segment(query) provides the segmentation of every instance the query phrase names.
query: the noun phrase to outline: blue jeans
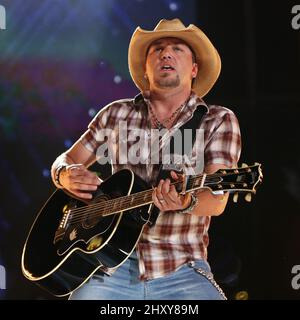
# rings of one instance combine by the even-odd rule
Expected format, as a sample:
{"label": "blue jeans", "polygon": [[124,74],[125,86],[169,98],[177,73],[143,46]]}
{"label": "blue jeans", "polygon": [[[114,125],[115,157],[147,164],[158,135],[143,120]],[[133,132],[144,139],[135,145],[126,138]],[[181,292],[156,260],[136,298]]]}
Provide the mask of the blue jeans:
{"label": "blue jeans", "polygon": [[138,262],[135,252],[110,276],[103,274],[94,274],[87,282],[72,293],[69,298],[71,300],[222,300],[226,299],[225,295],[213,279],[208,263],[203,260],[197,260],[182,266],[176,271],[169,274],[163,277],[151,280],[143,281],[139,281],[139,275]]}

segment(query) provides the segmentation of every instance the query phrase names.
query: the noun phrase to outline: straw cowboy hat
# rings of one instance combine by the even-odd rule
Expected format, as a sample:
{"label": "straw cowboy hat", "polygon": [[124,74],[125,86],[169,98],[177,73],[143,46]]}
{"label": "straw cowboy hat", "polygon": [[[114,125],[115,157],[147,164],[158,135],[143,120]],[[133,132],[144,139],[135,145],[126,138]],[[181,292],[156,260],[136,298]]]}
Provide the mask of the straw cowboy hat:
{"label": "straw cowboy hat", "polygon": [[146,61],[147,50],[152,42],[158,39],[166,37],[173,37],[178,38],[186,42],[191,47],[195,54],[198,67],[198,73],[195,79],[194,79],[192,88],[198,96],[203,97],[212,88],[220,73],[221,67],[221,61],[218,52],[207,37],[199,28],[192,24],[187,27],[178,19],[168,20],[162,19],[157,25],[153,31],[142,30],[139,26],[133,34],[129,46],[128,56],[129,70],[132,78],[137,87],[143,92],[149,90],[149,82],[144,76],[144,68]]}

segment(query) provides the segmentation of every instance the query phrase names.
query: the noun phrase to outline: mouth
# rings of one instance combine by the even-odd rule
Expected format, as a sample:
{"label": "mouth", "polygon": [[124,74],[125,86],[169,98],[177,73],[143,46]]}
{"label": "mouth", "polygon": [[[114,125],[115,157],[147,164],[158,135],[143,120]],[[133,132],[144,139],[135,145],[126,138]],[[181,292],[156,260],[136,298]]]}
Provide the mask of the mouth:
{"label": "mouth", "polygon": [[170,65],[166,64],[166,65],[161,66],[160,71],[168,72],[173,71],[176,69],[174,68]]}

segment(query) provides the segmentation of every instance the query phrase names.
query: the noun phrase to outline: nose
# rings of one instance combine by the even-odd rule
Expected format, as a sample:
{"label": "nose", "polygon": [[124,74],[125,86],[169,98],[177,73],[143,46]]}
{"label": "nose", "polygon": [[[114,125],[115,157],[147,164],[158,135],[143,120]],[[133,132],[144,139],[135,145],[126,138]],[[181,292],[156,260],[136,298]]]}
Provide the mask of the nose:
{"label": "nose", "polygon": [[161,55],[161,59],[164,60],[170,60],[172,57],[170,50],[170,48],[168,47],[166,47],[162,50]]}

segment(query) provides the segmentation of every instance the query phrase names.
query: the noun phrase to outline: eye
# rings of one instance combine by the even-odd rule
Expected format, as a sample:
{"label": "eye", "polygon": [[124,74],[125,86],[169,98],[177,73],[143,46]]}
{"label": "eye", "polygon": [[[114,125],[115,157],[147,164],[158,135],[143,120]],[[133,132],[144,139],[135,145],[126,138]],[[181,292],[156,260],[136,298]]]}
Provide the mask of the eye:
{"label": "eye", "polygon": [[156,46],[152,47],[151,52],[158,52],[162,50],[162,47],[160,46],[154,47]]}
{"label": "eye", "polygon": [[181,51],[183,50],[179,47],[174,47],[174,50],[177,51]]}

